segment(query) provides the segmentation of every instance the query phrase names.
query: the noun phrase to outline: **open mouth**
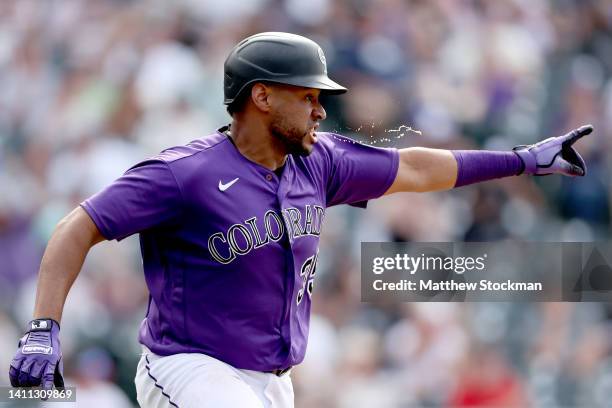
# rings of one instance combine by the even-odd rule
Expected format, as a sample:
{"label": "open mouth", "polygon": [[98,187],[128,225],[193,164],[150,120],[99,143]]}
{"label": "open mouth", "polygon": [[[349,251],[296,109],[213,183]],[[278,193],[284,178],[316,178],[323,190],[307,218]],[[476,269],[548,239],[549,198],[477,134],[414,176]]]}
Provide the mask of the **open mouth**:
{"label": "open mouth", "polygon": [[310,133],[310,138],[312,143],[317,143],[317,141],[318,139],[316,134],[314,130],[313,129]]}
{"label": "open mouth", "polygon": [[316,143],[318,139],[316,132],[319,126],[319,125],[317,122],[311,129],[309,133],[310,137],[312,143]]}

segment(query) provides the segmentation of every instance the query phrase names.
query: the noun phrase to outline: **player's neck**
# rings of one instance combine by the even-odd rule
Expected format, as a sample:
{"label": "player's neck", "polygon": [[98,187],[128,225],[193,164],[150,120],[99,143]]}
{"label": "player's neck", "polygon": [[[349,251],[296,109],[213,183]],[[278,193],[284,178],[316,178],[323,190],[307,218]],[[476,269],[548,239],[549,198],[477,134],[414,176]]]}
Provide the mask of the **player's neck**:
{"label": "player's neck", "polygon": [[269,132],[268,128],[263,122],[257,121],[250,121],[248,122],[234,119],[230,127],[230,136],[240,153],[248,159],[261,165],[273,171],[283,166],[286,160],[287,155],[283,148]]}

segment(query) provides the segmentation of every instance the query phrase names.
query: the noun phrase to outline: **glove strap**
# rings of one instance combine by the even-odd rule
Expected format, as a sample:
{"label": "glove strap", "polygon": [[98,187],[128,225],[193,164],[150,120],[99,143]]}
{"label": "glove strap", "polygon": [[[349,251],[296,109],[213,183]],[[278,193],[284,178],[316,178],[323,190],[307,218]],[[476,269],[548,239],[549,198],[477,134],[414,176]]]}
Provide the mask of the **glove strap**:
{"label": "glove strap", "polygon": [[25,332],[50,332],[55,324],[59,330],[60,326],[58,322],[53,319],[49,318],[41,318],[32,320],[28,324],[28,328]]}
{"label": "glove strap", "polygon": [[524,146],[520,145],[522,146],[517,146],[513,148],[513,152],[521,159],[522,165],[521,172],[518,174],[535,174],[537,171],[537,164],[535,156],[529,151],[530,146]]}

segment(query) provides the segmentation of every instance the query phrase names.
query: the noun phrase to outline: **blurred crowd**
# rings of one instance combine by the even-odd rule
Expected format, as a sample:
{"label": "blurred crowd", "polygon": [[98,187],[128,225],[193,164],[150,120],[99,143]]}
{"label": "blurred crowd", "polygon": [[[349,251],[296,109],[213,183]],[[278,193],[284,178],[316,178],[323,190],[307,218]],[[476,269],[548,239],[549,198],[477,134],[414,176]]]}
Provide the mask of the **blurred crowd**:
{"label": "blurred crowd", "polygon": [[[372,202],[367,211],[342,206],[328,210],[322,238],[308,353],[304,363],[292,371],[297,407],[460,407],[467,406],[608,407],[612,393],[611,326],[612,306],[599,303],[470,303],[365,304],[360,302],[359,245],[361,241],[488,241],[511,239],[542,241],[607,241],[610,231],[610,185],[612,125],[612,0],[175,0],[1,0],[0,9],[0,385],[8,384],[8,365],[25,322],[31,318],[38,266],[46,243],[56,223],[86,197],[103,188],[133,164],[165,148],[203,136],[230,121],[222,102],[223,62],[231,47],[245,36],[262,31],[288,31],[309,36],[324,48],[331,77],[351,89],[346,96],[325,98],[328,117],[322,127],[376,146],[507,149],[566,132],[579,125],[591,122],[597,130],[576,145],[588,164],[588,176],[580,179],[518,177],[436,194],[400,194]],[[68,298],[62,322],[62,344],[68,383],[78,387],[79,407],[136,407],[133,378],[140,351],[135,335],[148,301],[136,237],[120,243],[102,243],[93,249]]]}

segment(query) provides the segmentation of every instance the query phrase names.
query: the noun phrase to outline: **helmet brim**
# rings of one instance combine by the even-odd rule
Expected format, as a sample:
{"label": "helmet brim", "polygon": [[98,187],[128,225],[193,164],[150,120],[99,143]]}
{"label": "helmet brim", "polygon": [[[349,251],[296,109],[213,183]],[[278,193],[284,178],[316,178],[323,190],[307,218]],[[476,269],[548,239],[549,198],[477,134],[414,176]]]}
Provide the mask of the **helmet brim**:
{"label": "helmet brim", "polygon": [[345,93],[349,90],[328,77],[323,75],[318,75],[316,76],[295,77],[284,81],[278,81],[281,83],[309,88],[318,89],[327,94],[336,95]]}
{"label": "helmet brim", "polygon": [[349,90],[328,77],[324,75],[315,75],[313,76],[295,76],[283,78],[282,76],[277,78],[270,79],[258,78],[245,82],[241,89],[236,93],[236,97],[231,99],[225,98],[224,104],[228,105],[233,103],[238,97],[248,86],[258,82],[265,82],[289,85],[318,89],[323,93],[330,95],[339,95],[347,92]]}

